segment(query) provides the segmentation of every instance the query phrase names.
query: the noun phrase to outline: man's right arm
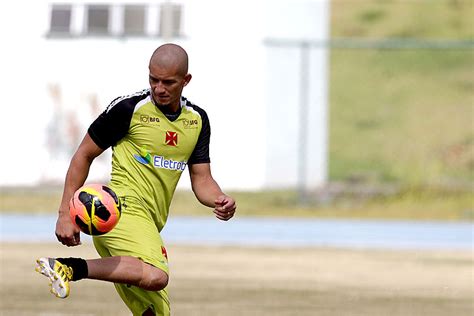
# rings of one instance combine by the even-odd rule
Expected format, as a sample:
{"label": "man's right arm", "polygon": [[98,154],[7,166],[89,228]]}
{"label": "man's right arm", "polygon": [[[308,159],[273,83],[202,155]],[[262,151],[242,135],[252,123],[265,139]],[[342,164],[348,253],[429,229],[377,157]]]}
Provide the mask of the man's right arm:
{"label": "man's right arm", "polygon": [[90,166],[95,158],[101,154],[104,150],[97,145],[87,133],[72,158],[66,176],[62,198],[59,210],[55,233],[59,241],[65,245],[70,246],[75,246],[80,244],[80,230],[71,222],[69,214],[69,202],[75,191],[81,187],[85,182],[89,173]]}

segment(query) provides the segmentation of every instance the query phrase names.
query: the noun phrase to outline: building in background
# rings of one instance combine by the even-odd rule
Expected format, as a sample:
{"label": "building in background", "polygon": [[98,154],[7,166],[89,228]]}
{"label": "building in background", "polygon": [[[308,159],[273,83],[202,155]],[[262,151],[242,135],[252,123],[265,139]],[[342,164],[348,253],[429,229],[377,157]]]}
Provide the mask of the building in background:
{"label": "building in background", "polygon": [[[147,69],[150,54],[160,44],[174,42],[184,47],[190,54],[190,70],[194,80],[185,88],[184,95],[207,110],[212,125],[211,156],[214,175],[225,189],[304,188],[310,190],[324,185],[327,177],[327,52],[324,46],[310,43],[324,43],[329,35],[329,0],[228,1],[208,0],[155,1],[151,2],[129,1],[118,3],[114,1],[30,1],[3,3],[0,18],[3,45],[1,78],[4,94],[2,141],[5,149],[1,164],[1,185],[36,185],[42,183],[62,183],[70,157],[91,121],[117,96],[135,92],[148,86]],[[91,180],[107,180],[110,151],[92,167]],[[189,180],[185,174],[179,186],[187,187]]]}

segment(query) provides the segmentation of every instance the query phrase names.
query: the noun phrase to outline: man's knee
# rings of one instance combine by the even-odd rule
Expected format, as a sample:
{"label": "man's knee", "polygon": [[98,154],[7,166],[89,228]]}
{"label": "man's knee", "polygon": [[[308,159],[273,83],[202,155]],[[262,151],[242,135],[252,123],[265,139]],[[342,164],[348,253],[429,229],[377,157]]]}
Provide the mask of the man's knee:
{"label": "man's knee", "polygon": [[158,291],[163,289],[167,286],[168,282],[168,275],[164,271],[149,264],[145,264],[145,268],[144,270],[143,277],[140,283],[140,287],[146,290],[153,291]]}

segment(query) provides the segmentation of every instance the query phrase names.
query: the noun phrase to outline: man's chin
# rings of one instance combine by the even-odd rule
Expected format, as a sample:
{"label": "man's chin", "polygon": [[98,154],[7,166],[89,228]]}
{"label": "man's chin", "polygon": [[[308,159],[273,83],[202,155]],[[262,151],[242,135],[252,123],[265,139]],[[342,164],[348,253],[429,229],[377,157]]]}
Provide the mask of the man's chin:
{"label": "man's chin", "polygon": [[162,107],[166,107],[170,105],[169,98],[159,98],[153,97],[153,100],[156,105]]}

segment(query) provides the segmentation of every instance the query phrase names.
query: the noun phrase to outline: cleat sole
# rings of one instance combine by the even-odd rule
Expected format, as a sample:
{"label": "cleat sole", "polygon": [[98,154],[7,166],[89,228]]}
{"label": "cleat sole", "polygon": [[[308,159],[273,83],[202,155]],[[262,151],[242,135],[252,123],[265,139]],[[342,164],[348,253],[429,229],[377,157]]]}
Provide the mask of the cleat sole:
{"label": "cleat sole", "polygon": [[69,292],[68,279],[63,280],[58,274],[61,271],[55,271],[56,267],[50,267],[50,259],[46,258],[36,260],[37,265],[34,270],[47,277],[49,282],[50,292],[57,297],[63,299],[69,296]]}

